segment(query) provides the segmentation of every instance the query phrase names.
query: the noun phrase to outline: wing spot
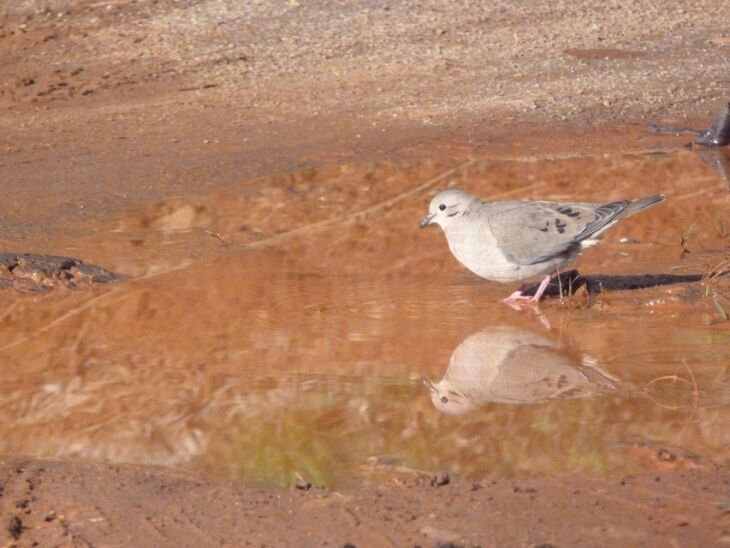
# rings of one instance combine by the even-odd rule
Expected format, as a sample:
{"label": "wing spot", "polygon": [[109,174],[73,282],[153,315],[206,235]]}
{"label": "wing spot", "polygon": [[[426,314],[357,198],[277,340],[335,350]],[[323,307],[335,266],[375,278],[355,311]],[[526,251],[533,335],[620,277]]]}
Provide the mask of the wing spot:
{"label": "wing spot", "polygon": [[565,231],[566,223],[562,222],[557,218],[555,218],[555,224],[557,231],[562,235]]}
{"label": "wing spot", "polygon": [[572,218],[580,216],[580,212],[576,211],[573,211],[572,208],[568,207],[558,207],[557,211],[567,216]]}

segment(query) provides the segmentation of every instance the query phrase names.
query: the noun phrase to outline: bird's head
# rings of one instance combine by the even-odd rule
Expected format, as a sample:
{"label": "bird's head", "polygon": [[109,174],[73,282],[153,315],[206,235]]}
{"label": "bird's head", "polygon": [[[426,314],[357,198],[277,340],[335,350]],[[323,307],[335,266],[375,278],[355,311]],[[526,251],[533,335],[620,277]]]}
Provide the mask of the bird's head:
{"label": "bird's head", "polygon": [[423,384],[429,389],[432,402],[435,408],[440,412],[451,415],[459,415],[474,410],[479,407],[468,394],[459,392],[445,379],[435,383],[426,378],[423,378]]}
{"label": "bird's head", "polygon": [[467,214],[474,205],[479,203],[479,199],[472,195],[464,191],[458,190],[447,190],[439,193],[432,199],[429,205],[428,214],[420,223],[420,227],[423,228],[431,224],[438,224],[445,230],[453,221],[463,214]]}

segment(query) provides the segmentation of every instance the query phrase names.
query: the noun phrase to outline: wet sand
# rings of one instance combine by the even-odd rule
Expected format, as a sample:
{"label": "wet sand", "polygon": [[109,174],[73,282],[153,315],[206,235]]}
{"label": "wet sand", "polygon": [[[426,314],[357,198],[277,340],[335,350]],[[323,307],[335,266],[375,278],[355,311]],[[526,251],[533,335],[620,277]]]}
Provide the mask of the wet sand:
{"label": "wet sand", "polygon": [[[726,156],[685,147],[691,137],[650,135],[642,129],[647,117],[707,125],[722,102],[729,42],[717,22],[727,6],[701,3],[639,22],[622,21],[623,34],[609,45],[601,29],[623,15],[590,8],[557,19],[537,6],[447,13],[428,5],[415,13],[429,24],[411,27],[402,5],[386,16],[371,6],[343,10],[334,27],[355,32],[351,39],[316,33],[328,5],[291,5],[280,13],[218,2],[61,2],[40,12],[23,2],[0,13],[3,70],[0,175],[6,203],[0,218],[4,251],[74,256],[122,275],[117,283],[68,285],[17,267],[6,275],[23,279],[0,289],[0,351],[7,366],[0,387],[2,541],[22,545],[347,545],[721,545],[730,541],[728,454],[730,406],[730,281],[710,275],[727,266],[730,199],[722,170]],[[697,283],[546,301],[540,314],[512,310],[497,301],[515,288],[477,280],[454,261],[439,230],[416,228],[434,191],[455,186],[489,199],[610,200],[665,192],[667,202],[614,228],[574,265],[584,274],[705,273]],[[452,389],[445,403],[423,384]],[[545,36],[520,22],[537,20]],[[53,291],[27,291],[36,282]]]}

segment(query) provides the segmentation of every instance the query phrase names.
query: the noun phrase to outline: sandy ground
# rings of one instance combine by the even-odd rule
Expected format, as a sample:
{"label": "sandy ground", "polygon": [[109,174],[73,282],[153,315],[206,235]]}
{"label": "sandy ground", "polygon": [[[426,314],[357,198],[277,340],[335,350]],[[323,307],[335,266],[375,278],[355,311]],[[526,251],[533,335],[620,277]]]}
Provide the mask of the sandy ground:
{"label": "sandy ground", "polygon": [[[713,0],[680,7],[639,1],[606,6],[603,2],[570,4],[507,3],[485,8],[479,3],[403,3],[385,4],[320,2],[244,3],[229,1],[56,1],[14,2],[2,7],[2,80],[0,84],[2,173],[6,204],[2,222],[13,227],[14,243],[30,232],[64,228],[79,218],[109,214],[167,196],[220,189],[254,175],[282,171],[334,160],[374,158],[419,151],[424,154],[466,155],[477,146],[512,155],[532,142],[557,141],[556,130],[585,131],[606,123],[639,123],[686,116],[706,122],[727,100],[729,38],[724,22],[730,17],[730,6]],[[24,204],[42,201],[45,207],[28,210]],[[582,139],[570,138],[561,147],[569,149]]]}
{"label": "sandy ground", "polygon": [[[149,417],[112,399],[108,408],[90,407],[68,415],[37,391],[53,375],[101,375],[100,385],[123,387],[117,373],[143,387],[151,377],[162,384],[181,373],[160,360],[153,377],[131,356],[128,364],[119,361],[130,340],[138,340],[144,358],[165,347],[186,367],[220,351],[208,328],[225,317],[233,339],[246,337],[248,324],[236,322],[236,305],[221,309],[202,284],[225,273],[219,296],[236,287],[236,270],[250,265],[245,253],[276,243],[271,253],[256,256],[263,268],[316,271],[319,264],[345,275],[367,264],[382,279],[403,279],[404,272],[446,279],[436,233],[425,236],[434,246],[418,256],[402,256],[402,245],[420,245],[410,233],[373,228],[358,219],[374,213],[384,226],[404,227],[423,205],[407,202],[399,218],[394,199],[435,177],[488,187],[504,195],[590,196],[597,187],[609,193],[662,192],[670,179],[675,200],[666,206],[674,225],[686,229],[699,217],[708,248],[720,245],[710,229],[727,205],[710,169],[688,153],[653,164],[643,157],[628,163],[636,178],[616,183],[620,152],[675,150],[690,141],[690,136],[660,138],[642,133],[646,120],[706,125],[726,101],[730,87],[730,3],[705,1],[680,6],[670,2],[570,3],[388,3],[184,1],[23,1],[0,6],[0,185],[4,193],[0,241],[7,251],[71,254],[139,279],[110,295],[126,299],[121,307],[100,290],[31,299],[6,292],[1,297],[16,323],[3,316],[2,350],[9,363],[22,364],[4,378],[3,425],[8,454],[36,454],[38,440],[55,441],[54,434],[83,425],[87,452],[59,446],[58,454],[92,460],[135,460],[135,456],[104,453],[129,423],[144,424]],[[484,546],[643,545],[709,546],[730,543],[729,475],[725,465],[684,460],[677,451],[652,446],[639,451],[644,470],[630,477],[550,474],[523,480],[460,480],[435,487],[430,476],[398,471],[377,484],[359,488],[287,490],[216,481],[159,467],[46,461],[8,456],[0,466],[3,542],[21,545],[358,545]],[[639,247],[659,265],[670,266],[678,254],[677,231],[664,220],[650,217],[633,225],[632,238],[656,238],[666,247]],[[442,337],[450,350],[462,336],[431,325],[413,345],[426,361],[427,339]],[[102,349],[117,368],[86,372],[76,358]],[[524,162],[574,157],[576,163],[549,166],[536,182]],[[622,271],[633,266],[628,259],[615,260],[617,242],[595,263]],[[393,340],[367,350],[366,358],[398,345],[402,317],[392,316]],[[323,247],[313,248],[309,232],[279,236],[324,221]],[[101,339],[84,316],[67,310],[87,311],[119,339]],[[209,264],[193,277],[173,272],[186,259]],[[697,296],[688,291],[675,306],[686,322]],[[199,323],[188,331],[168,328],[192,309]],[[165,402],[152,390],[137,394],[155,414]],[[11,417],[32,406],[39,422],[15,423]],[[265,310],[254,284],[242,301]],[[722,413],[707,437],[723,441]],[[593,160],[606,154],[608,167],[597,168]],[[143,286],[146,276],[172,272]],[[613,310],[629,310],[627,296]],[[287,314],[283,298],[273,313]],[[163,439],[160,463],[171,443]]]}
{"label": "sandy ground", "polygon": [[0,475],[4,485],[3,514],[10,517],[0,536],[8,544],[53,546],[349,546],[648,546],[658,544],[682,546],[724,546],[730,539],[728,477],[722,470],[688,471],[604,481],[570,477],[452,483],[443,476],[408,476],[386,485],[344,492],[316,488],[281,491],[201,480],[166,470],[118,465],[73,464],[15,459],[0,463]]}

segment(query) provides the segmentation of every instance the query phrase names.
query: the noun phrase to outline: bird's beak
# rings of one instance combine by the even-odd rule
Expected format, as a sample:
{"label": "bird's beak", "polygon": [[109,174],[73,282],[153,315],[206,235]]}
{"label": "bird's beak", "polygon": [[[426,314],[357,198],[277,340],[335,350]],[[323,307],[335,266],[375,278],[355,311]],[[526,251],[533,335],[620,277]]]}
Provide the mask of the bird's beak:
{"label": "bird's beak", "polygon": [[421,379],[423,383],[431,392],[437,392],[436,388],[430,379],[429,379],[425,377]]}
{"label": "bird's beak", "polygon": [[430,213],[430,214],[425,217],[425,218],[421,220],[420,224],[420,228],[424,228],[428,226],[431,222],[435,215],[435,213]]}

